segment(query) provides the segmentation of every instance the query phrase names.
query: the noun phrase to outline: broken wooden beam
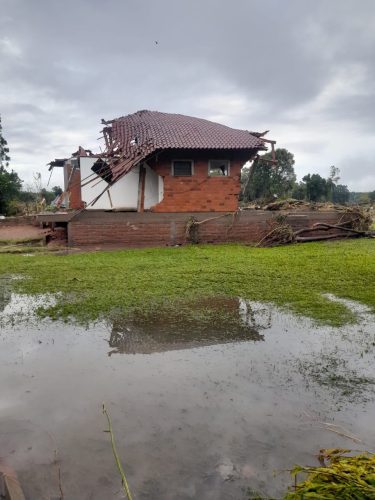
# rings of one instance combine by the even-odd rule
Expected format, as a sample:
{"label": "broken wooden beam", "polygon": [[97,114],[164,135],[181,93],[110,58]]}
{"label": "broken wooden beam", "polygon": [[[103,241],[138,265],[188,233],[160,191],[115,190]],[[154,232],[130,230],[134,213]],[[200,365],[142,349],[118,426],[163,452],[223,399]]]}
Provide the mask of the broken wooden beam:
{"label": "broken wooden beam", "polygon": [[0,464],[0,497],[6,500],[25,500],[25,497],[15,471],[11,468],[3,464]]}

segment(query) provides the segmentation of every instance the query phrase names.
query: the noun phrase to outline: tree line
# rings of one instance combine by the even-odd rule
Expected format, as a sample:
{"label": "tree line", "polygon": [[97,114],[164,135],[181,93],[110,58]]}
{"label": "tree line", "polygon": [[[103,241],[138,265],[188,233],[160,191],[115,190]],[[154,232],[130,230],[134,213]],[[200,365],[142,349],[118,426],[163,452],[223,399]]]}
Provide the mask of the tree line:
{"label": "tree line", "polygon": [[[292,198],[312,202],[330,202],[343,204],[351,201],[351,194],[347,186],[339,183],[340,177],[340,170],[334,166],[330,167],[329,176],[325,178],[316,173],[305,175],[300,182],[297,182],[294,168],[295,162],[293,154],[286,149],[280,148],[275,150],[276,163],[272,162],[272,153],[267,153],[255,159],[251,167],[245,167],[242,171],[241,179],[242,189],[242,201],[246,202],[257,201],[267,202],[276,199]],[[367,200],[371,202],[375,202],[375,191],[368,193]]]}
{"label": "tree line", "polygon": [[0,115],[0,215],[9,216],[33,212],[37,207],[42,205],[47,206],[51,204],[56,197],[62,193],[61,187],[55,186],[48,190],[42,187],[40,174],[34,174],[33,184],[23,190],[23,182],[15,171],[9,168],[10,157],[8,144],[3,135],[2,124]]}

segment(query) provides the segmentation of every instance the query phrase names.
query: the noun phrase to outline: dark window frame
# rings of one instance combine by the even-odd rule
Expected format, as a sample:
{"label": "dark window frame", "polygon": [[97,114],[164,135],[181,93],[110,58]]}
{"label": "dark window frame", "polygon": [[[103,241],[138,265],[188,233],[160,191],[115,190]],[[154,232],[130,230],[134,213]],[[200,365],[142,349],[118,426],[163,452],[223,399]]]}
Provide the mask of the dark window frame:
{"label": "dark window frame", "polygon": [[[174,159],[173,161],[172,159],[171,172],[172,176],[177,177],[192,177],[194,174],[194,161],[190,159]],[[179,163],[177,162],[185,163],[190,162],[191,172],[190,174],[176,174],[175,171],[175,163]]]}

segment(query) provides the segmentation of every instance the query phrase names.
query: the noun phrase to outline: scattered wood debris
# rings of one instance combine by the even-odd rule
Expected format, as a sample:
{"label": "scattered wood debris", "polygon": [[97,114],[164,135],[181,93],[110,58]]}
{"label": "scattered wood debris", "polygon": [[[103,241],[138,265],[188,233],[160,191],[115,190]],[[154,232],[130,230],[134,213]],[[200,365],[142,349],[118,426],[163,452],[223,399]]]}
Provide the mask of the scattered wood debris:
{"label": "scattered wood debris", "polygon": [[360,237],[366,237],[375,238],[375,231],[371,231],[370,228],[373,221],[369,210],[356,206],[351,207],[342,207],[338,210],[341,214],[336,225],[320,222],[313,224],[313,226],[304,228],[294,231],[292,227],[287,221],[287,215],[280,214],[268,222],[270,229],[262,239],[258,242],[257,246],[266,247],[280,245],[297,242],[306,242],[333,239],[337,238]]}
{"label": "scattered wood debris", "polygon": [[266,235],[259,241],[257,245],[258,247],[273,246],[282,245],[294,242],[295,240],[294,232],[292,227],[287,221],[287,215],[279,215],[267,222],[270,228]]}
{"label": "scattered wood debris", "polygon": [[337,204],[330,202],[316,202],[301,200],[291,198],[289,199],[272,201],[263,203],[259,202],[252,202],[241,208],[244,210],[251,210],[253,209],[271,211],[296,210],[333,211],[341,211],[346,209],[349,210],[358,208],[358,205],[353,206],[349,206]]}

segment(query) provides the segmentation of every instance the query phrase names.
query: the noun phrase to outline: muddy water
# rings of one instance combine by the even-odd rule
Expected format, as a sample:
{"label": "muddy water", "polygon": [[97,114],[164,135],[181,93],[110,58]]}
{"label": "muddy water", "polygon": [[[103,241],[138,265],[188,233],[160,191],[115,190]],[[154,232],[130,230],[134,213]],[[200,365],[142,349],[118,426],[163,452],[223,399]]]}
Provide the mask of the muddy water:
{"label": "muddy water", "polygon": [[[274,474],[297,463],[314,464],[318,448],[335,446],[374,450],[375,444],[373,375],[375,370],[373,362],[375,338],[374,317],[359,308],[359,325],[339,329],[318,327],[312,323],[266,305],[223,299],[197,306],[198,315],[156,313],[147,319],[117,317],[85,328],[47,320],[26,319],[35,303],[28,298],[10,295],[2,297],[2,327],[0,335],[0,456],[17,471],[28,499],[60,498],[59,487],[63,489],[65,499],[71,500],[124,498],[115,464],[101,407],[104,401],[112,418],[117,445],[135,499],[247,499],[251,490],[274,496],[280,495],[290,483],[288,473]],[[355,442],[338,433],[355,436],[364,442]],[[42,296],[39,301],[52,300]]]}

